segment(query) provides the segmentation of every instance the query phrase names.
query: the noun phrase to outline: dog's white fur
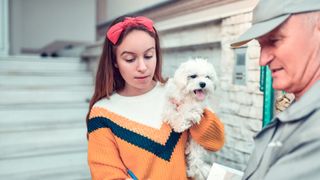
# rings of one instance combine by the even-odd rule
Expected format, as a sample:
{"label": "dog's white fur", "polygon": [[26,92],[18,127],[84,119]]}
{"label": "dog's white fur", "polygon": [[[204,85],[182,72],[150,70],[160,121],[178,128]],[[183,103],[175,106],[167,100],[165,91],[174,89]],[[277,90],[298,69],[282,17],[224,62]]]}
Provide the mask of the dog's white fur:
{"label": "dog's white fur", "polygon": [[[207,102],[211,97],[215,90],[218,81],[216,72],[212,64],[203,59],[199,59],[190,60],[181,64],[175,73],[173,78],[169,79],[167,86],[167,103],[163,115],[164,121],[170,125],[175,132],[182,132],[190,128],[194,124],[199,124]],[[203,147],[199,145],[189,137],[189,138],[186,150],[188,167],[187,174],[189,177],[193,177],[198,180],[206,179],[209,173],[211,164],[206,163],[210,157],[209,153]]]}

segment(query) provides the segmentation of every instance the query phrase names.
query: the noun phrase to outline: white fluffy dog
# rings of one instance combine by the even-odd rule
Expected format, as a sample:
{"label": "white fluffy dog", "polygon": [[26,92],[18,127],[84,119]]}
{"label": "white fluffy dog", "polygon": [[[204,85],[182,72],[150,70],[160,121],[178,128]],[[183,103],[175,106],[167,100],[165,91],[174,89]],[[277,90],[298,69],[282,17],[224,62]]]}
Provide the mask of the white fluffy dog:
{"label": "white fluffy dog", "polygon": [[[175,73],[173,78],[169,79],[167,86],[167,98],[168,98],[163,115],[164,121],[170,125],[175,132],[182,132],[190,128],[194,124],[199,124],[201,119],[205,106],[206,108],[206,101],[210,99],[215,89],[217,82],[217,77],[216,72],[212,64],[203,59],[199,59],[190,60],[181,64]],[[209,173],[211,165],[206,163],[210,157],[210,156],[206,150],[189,137],[187,147],[185,151],[187,155],[187,162],[188,166],[187,173],[188,177],[193,177],[198,180],[206,179]]]}

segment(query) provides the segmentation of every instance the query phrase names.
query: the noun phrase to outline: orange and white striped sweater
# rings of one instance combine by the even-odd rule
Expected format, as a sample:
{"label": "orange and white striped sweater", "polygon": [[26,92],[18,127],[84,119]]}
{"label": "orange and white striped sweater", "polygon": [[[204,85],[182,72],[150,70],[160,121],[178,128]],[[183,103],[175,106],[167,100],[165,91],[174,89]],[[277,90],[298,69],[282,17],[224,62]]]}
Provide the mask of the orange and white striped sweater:
{"label": "orange and white striped sweater", "polygon": [[[110,99],[104,99],[96,103],[91,110],[88,125],[88,132],[89,136],[88,147],[88,162],[93,180],[125,179],[130,178],[129,171],[140,180],[172,180],[183,180],[187,179],[186,172],[185,149],[188,132],[178,133],[173,132],[169,125],[163,124],[160,116],[163,104],[164,94],[163,87],[157,85],[153,90],[141,96],[135,97],[124,97],[117,94],[113,95]],[[200,124],[192,126],[189,131],[193,139],[207,149],[214,151],[220,150],[224,143],[224,129],[222,124],[215,114],[206,109]]]}

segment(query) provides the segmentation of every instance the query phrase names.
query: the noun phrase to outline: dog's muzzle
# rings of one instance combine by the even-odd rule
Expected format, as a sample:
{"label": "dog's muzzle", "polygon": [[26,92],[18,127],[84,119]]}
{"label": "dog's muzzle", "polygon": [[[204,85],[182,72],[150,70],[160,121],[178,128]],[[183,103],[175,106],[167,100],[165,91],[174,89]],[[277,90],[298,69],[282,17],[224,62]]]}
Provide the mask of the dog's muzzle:
{"label": "dog's muzzle", "polygon": [[194,94],[195,94],[197,100],[202,101],[205,99],[206,93],[204,89],[203,88],[205,88],[206,84],[207,83],[201,82],[200,81],[199,86],[202,88],[197,89],[194,90]]}

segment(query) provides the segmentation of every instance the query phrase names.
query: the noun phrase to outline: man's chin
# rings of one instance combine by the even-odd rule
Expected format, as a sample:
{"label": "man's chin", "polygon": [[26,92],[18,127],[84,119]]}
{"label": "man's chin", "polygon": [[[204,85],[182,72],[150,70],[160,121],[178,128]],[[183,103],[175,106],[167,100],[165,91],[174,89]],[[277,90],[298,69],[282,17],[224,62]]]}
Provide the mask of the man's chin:
{"label": "man's chin", "polygon": [[290,89],[290,87],[288,83],[279,82],[275,81],[274,80],[272,86],[274,90],[282,91],[286,91],[287,92],[286,90]]}

